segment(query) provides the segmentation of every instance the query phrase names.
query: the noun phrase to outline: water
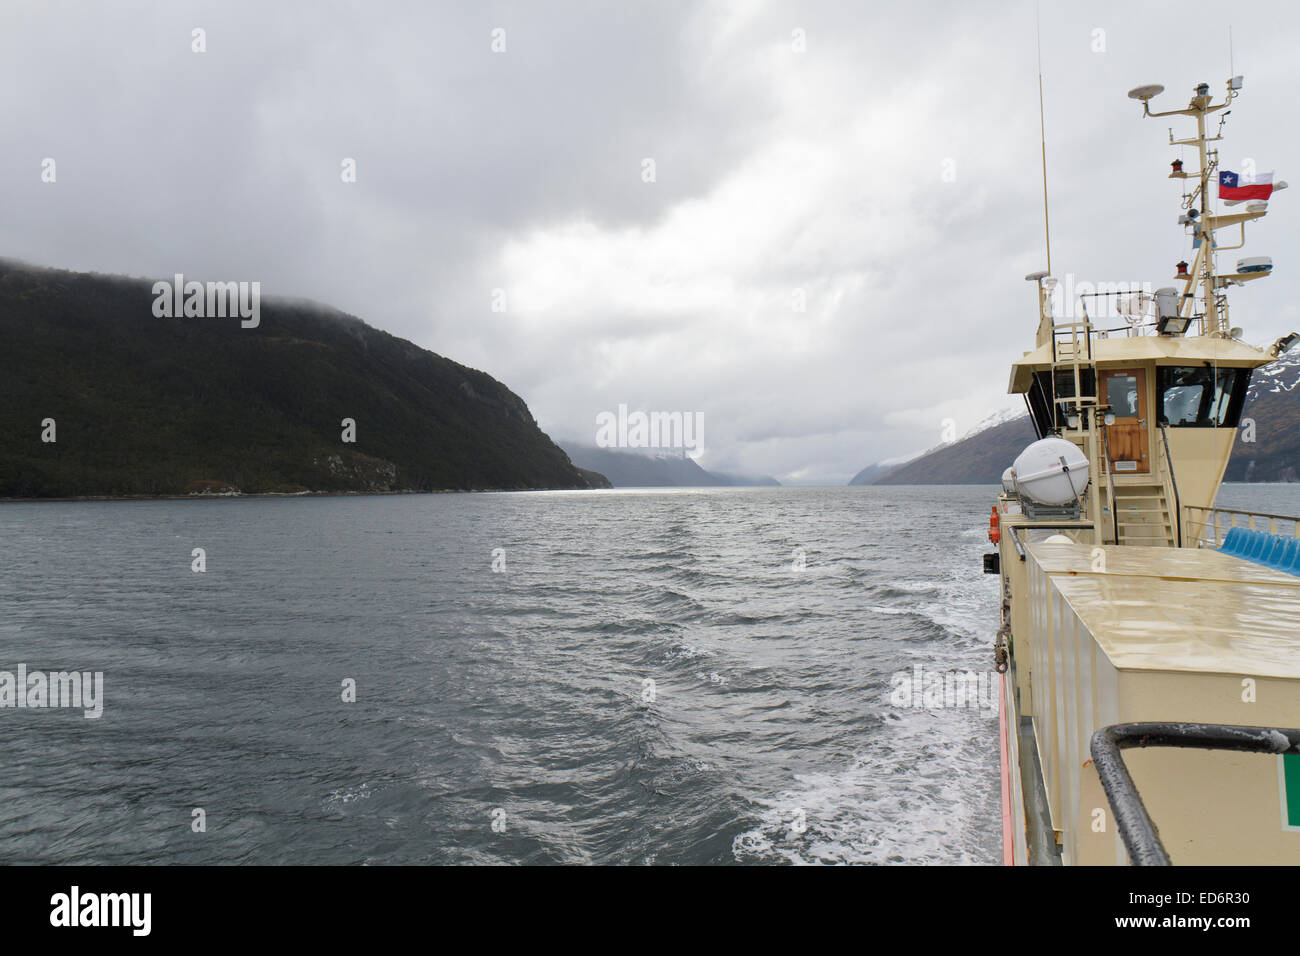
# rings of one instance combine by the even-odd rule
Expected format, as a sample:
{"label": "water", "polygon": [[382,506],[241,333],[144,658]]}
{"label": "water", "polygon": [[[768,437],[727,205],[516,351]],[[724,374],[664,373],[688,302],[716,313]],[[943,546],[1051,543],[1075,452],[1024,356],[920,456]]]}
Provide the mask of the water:
{"label": "water", "polygon": [[[995,580],[980,572],[992,487],[862,487],[21,504],[0,507],[0,668],[104,671],[104,716],[88,721],[79,711],[0,709],[0,861],[7,863],[549,863],[996,862],[1001,848],[996,717],[973,708],[908,708],[890,704],[891,675],[913,671],[988,671],[997,612]],[[192,572],[192,548],[206,549],[206,573]],[[344,679],[356,681],[356,703],[342,701]],[[195,808],[205,813],[206,833],[192,831]]]}
{"label": "water", "polygon": [[[1229,483],[1221,486],[1215,502],[1217,507],[1287,516],[1300,515],[1300,484],[1288,483],[1249,484],[1243,483]],[[1267,524],[1260,523],[1261,530],[1267,530]],[[1288,524],[1284,530],[1291,530]]]}

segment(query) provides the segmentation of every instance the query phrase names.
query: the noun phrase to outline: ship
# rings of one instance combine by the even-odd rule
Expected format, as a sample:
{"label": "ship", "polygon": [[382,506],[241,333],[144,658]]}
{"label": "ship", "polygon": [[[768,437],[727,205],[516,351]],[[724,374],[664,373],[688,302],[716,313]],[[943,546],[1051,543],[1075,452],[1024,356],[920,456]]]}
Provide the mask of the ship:
{"label": "ship", "polygon": [[1241,415],[1251,376],[1300,342],[1295,332],[1259,348],[1230,322],[1228,292],[1273,275],[1271,258],[1242,255],[1248,225],[1266,217],[1274,194],[1287,186],[1251,170],[1222,169],[1217,146],[1244,79],[1233,75],[1220,96],[1200,83],[1185,108],[1154,112],[1151,101],[1165,88],[1151,84],[1128,92],[1148,118],[1179,117],[1168,141],[1199,168],[1173,160],[1168,176],[1183,187],[1178,223],[1191,243],[1166,286],[1090,291],[1060,304],[1047,241],[1047,270],[1029,274],[1037,299],[1035,347],[1011,364],[1009,393],[1023,395],[1037,438],[1008,467],[991,511],[984,571],[999,580],[1001,612],[993,652],[1000,685],[1003,863],[1014,865],[1300,864],[1300,524],[1295,517],[1223,508],[1215,503],[1234,445],[1253,424]]}

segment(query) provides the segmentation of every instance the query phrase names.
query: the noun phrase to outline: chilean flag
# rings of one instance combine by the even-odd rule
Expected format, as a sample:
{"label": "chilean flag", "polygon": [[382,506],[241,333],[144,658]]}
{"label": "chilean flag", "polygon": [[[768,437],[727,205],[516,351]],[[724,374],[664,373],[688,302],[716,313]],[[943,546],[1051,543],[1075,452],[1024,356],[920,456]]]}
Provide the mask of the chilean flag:
{"label": "chilean flag", "polygon": [[1258,174],[1249,182],[1242,182],[1237,173],[1224,170],[1219,173],[1218,197],[1222,200],[1231,203],[1249,200],[1268,200],[1273,190],[1273,173]]}

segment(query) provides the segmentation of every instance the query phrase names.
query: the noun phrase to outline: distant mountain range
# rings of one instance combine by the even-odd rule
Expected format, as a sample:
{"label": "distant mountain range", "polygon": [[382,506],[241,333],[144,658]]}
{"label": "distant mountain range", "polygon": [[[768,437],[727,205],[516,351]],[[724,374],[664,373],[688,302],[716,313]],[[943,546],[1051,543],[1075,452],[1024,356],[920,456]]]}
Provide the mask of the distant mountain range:
{"label": "distant mountain range", "polygon": [[0,262],[0,497],[42,497],[580,488],[609,487],[602,476],[580,469],[539,429],[523,400],[487,374],[458,364],[331,308],[308,302],[266,299],[255,327],[233,317],[160,317],[152,281],[72,272]]}
{"label": "distant mountain range", "polygon": [[1241,434],[1235,445],[1225,476],[1226,481],[1277,482],[1300,482],[1300,354],[1300,349],[1282,355],[1277,362],[1253,373],[1242,415],[1243,419],[1253,419],[1255,424],[1254,442],[1243,441]]}
{"label": "distant mountain range", "polygon": [[899,465],[895,464],[876,463],[867,466],[857,473],[847,484],[851,486],[868,485],[876,483],[878,479],[882,478]]}
{"label": "distant mountain range", "polygon": [[690,458],[666,454],[651,456],[637,452],[584,445],[562,441],[561,446],[575,465],[598,473],[607,478],[613,487],[706,487],[729,486],[779,486],[779,482],[774,478],[745,476],[705,470]]}
{"label": "distant mountain range", "polygon": [[[1283,355],[1274,365],[1254,372],[1242,416],[1255,422],[1255,442],[1237,441],[1225,475],[1225,481],[1300,482],[1300,350]],[[1036,436],[1026,412],[974,431],[958,441],[929,450],[899,465],[869,464],[850,481],[850,485],[879,484],[998,484],[1003,472]]]}
{"label": "distant mountain range", "polygon": [[[849,484],[995,484],[1000,482],[1002,473],[1036,436],[1027,413],[988,428],[977,431],[960,440],[931,450],[909,461],[890,467],[879,468],[874,475],[869,472],[870,466],[853,479]],[[868,480],[858,480],[865,473]]]}

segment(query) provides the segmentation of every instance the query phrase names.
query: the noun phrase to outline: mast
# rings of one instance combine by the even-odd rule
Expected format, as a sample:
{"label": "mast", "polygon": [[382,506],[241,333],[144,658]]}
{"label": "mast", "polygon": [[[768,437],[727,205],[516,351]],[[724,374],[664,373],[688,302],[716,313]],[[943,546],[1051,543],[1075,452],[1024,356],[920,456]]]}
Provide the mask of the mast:
{"label": "mast", "polygon": [[[1202,327],[1203,334],[1212,334],[1220,329],[1215,288],[1215,261],[1213,253],[1214,240],[1212,231],[1207,228],[1208,216],[1208,191],[1210,170],[1206,138],[1205,121],[1211,98],[1206,94],[1201,94],[1198,87],[1198,95],[1192,101],[1199,107],[1196,112],[1197,126],[1197,142],[1200,166],[1200,221],[1195,227],[1201,240],[1199,248],[1203,265],[1202,284],[1205,318]],[[1195,297],[1185,294],[1190,309],[1190,300]]]}
{"label": "mast", "polygon": [[[1228,80],[1223,101],[1215,104],[1207,83],[1200,83],[1185,109],[1151,112],[1148,102],[1165,89],[1159,84],[1137,87],[1129,92],[1129,97],[1143,102],[1144,116],[1159,117],[1182,115],[1194,117],[1197,123],[1196,136],[1176,140],[1171,127],[1169,137],[1171,146],[1196,146],[1199,166],[1196,176],[1198,183],[1192,194],[1184,197],[1185,214],[1179,221],[1192,227],[1197,246],[1193,264],[1187,273],[1175,276],[1185,283],[1178,305],[1178,314],[1190,320],[1200,318],[1202,335],[1225,336],[1229,334],[1225,301],[1220,291],[1228,286],[1270,274],[1266,271],[1220,275],[1216,273],[1214,232],[1226,226],[1241,225],[1242,242],[1228,248],[1240,248],[1244,243],[1244,223],[1265,216],[1267,209],[1248,207],[1244,213],[1212,214],[1208,197],[1212,177],[1219,169],[1218,151],[1210,149],[1209,144],[1222,140],[1227,113],[1220,119],[1219,128],[1213,136],[1207,134],[1206,119],[1212,114],[1226,109],[1240,93],[1243,80],[1241,76],[1234,76]],[[1203,307],[1199,316],[1195,311],[1196,288],[1199,283]],[[1170,178],[1189,179],[1178,163]],[[1273,191],[1285,188],[1286,183],[1276,183]]]}
{"label": "mast", "polygon": [[1036,4],[1036,30],[1038,77],[1038,88],[1040,104],[1040,130],[1044,220],[1046,256],[1046,273],[1051,275],[1050,230],[1045,133],[1045,118],[1041,45],[1041,25],[1039,19],[1039,11]]}

